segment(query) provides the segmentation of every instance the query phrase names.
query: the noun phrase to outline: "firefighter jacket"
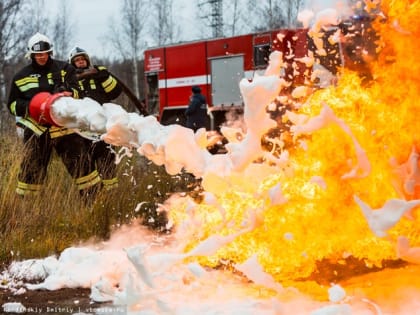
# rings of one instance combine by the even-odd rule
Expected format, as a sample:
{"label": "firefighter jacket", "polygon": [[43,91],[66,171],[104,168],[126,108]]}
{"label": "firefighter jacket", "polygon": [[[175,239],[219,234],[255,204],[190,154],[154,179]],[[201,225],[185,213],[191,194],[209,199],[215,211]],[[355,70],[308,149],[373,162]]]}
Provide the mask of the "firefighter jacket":
{"label": "firefighter jacket", "polygon": [[[95,65],[93,68],[83,69],[77,69],[79,80],[78,79],[79,87],[81,93],[81,97],[88,97],[93,99],[102,104],[110,102],[118,97],[123,91],[121,86],[117,79],[111,75],[109,71],[103,66],[99,66]],[[92,73],[85,76],[84,73]]]}
{"label": "firefighter jacket", "polygon": [[74,98],[79,98],[79,93],[76,75],[74,67],[66,62],[52,59],[50,56],[46,64],[41,67],[33,58],[31,64],[27,65],[14,76],[8,98],[8,108],[11,113],[16,116],[16,124],[21,127],[31,129],[35,134],[40,135],[48,130],[52,138],[68,134],[75,132],[70,129],[52,126],[41,125],[29,116],[29,104],[32,98],[39,92],[48,92],[52,94],[59,92],[67,91],[72,92]]}
{"label": "firefighter jacket", "polygon": [[[96,66],[76,70],[78,79],[79,87],[81,93],[81,97],[88,97],[96,101],[101,104],[108,103],[117,98],[123,91],[122,87],[118,80],[103,66]],[[102,184],[106,190],[116,187],[118,184],[116,156],[115,152],[110,148],[108,144],[103,141],[97,141],[92,144],[91,151],[92,157],[95,162],[102,180]]]}

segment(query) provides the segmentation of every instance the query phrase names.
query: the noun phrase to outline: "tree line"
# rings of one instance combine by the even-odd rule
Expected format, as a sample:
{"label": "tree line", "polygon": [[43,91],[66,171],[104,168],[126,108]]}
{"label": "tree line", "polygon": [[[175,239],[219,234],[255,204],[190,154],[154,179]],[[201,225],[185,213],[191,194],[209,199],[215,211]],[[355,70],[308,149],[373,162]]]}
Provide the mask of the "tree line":
{"label": "tree line", "polygon": [[[304,0],[194,0],[194,15],[188,17],[196,27],[195,34],[186,39],[182,37],[185,33],[182,29],[181,12],[185,9],[186,1],[176,0],[120,0],[119,10],[109,17],[109,23],[103,37],[104,44],[111,53],[105,58],[97,58],[93,55],[94,63],[105,65],[122,80],[139,98],[143,98],[142,86],[144,82],[143,65],[143,51],[149,47],[176,43],[180,41],[204,39],[212,37],[214,25],[214,4],[218,2],[218,22],[223,36],[232,36],[284,27],[296,27],[296,17]],[[48,0],[1,0],[0,5],[0,24],[1,28],[0,39],[0,133],[9,130],[14,124],[13,118],[9,113],[6,106],[8,90],[14,73],[29,62],[25,57],[27,40],[38,31],[48,36],[54,44],[54,58],[66,60],[72,42],[76,39],[77,17],[72,15],[72,1],[59,0],[57,13],[53,15],[48,10]]]}

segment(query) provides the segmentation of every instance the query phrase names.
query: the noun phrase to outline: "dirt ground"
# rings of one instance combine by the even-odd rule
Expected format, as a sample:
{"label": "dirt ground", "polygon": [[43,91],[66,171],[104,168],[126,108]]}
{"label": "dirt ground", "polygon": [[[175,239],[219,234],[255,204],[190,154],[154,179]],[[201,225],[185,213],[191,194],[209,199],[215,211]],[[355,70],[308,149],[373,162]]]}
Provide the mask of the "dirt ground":
{"label": "dirt ground", "polygon": [[[338,272],[338,277],[342,280],[332,281],[341,285],[351,297],[350,302],[354,304],[366,304],[367,299],[380,305],[385,314],[420,315],[420,302],[418,298],[420,294],[420,265],[414,265],[396,262],[387,268],[369,272],[365,270],[359,270],[359,264],[355,264],[356,268],[351,268],[352,276],[347,272]],[[14,315],[19,314],[61,315],[66,314],[99,314],[122,315],[127,313],[125,307],[114,306],[109,303],[93,303],[90,298],[91,289],[64,289],[53,291],[44,290],[28,291],[21,295],[13,295],[9,290],[0,290],[0,314]],[[13,302],[19,302],[26,307],[26,312],[17,313],[11,312],[5,313],[1,306]],[[330,276],[326,275],[327,267],[321,272],[327,277],[321,282],[326,282],[326,278],[331,280]],[[373,314],[382,314],[375,311]]]}
{"label": "dirt ground", "polygon": [[[99,308],[103,310],[103,314],[122,315],[126,313],[124,308],[113,306],[107,303],[92,303],[90,297],[90,289],[84,289],[79,288],[75,289],[64,289],[53,291],[44,290],[28,291],[24,294],[20,295],[13,295],[9,290],[0,290],[0,307],[7,303],[19,302],[27,309],[23,314],[35,314],[42,315],[46,314],[50,315],[75,314],[79,313],[90,314],[96,314]],[[0,310],[0,314],[8,314],[12,315],[23,313],[7,312],[2,307]]]}

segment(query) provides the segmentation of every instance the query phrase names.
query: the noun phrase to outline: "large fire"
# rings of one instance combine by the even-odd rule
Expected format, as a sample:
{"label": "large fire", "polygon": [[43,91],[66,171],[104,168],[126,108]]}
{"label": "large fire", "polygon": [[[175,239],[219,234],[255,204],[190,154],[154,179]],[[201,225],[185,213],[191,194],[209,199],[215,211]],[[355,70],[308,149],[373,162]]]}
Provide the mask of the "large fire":
{"label": "large fire", "polygon": [[[55,101],[51,113],[57,123],[68,128],[84,128],[103,133],[104,140],[115,145],[133,148],[158,165],[164,165],[167,173],[176,174],[183,170],[202,177],[203,190],[200,201],[187,197],[168,201],[169,217],[173,223],[177,251],[182,247],[182,254],[167,255],[166,265],[181,261],[197,261],[202,265],[225,268],[240,272],[257,285],[270,290],[259,290],[257,294],[269,296],[283,286],[296,288],[317,298],[327,299],[326,285],[387,266],[401,267],[407,262],[420,263],[420,169],[419,165],[420,143],[417,119],[420,98],[419,67],[416,57],[420,47],[420,27],[416,20],[420,15],[420,1],[387,1],[376,1],[365,1],[363,8],[378,17],[374,21],[376,53],[357,48],[359,53],[371,62],[362,69],[347,67],[339,72],[337,84],[305,94],[311,87],[297,86],[291,91],[279,75],[283,60],[279,52],[272,52],[265,76],[256,76],[252,83],[242,79],[240,86],[245,103],[244,118],[247,130],[241,135],[239,130],[224,129],[231,134],[226,154],[210,154],[206,149],[206,134],[203,128],[196,132],[178,125],[161,126],[153,116],[145,117],[125,112],[120,106],[62,97]],[[271,131],[277,122],[285,130],[280,137],[272,137]],[[274,108],[283,115],[275,122],[267,112]],[[401,284],[406,277],[401,277],[391,285]],[[287,97],[296,101],[287,104]],[[278,104],[288,107],[279,109]],[[290,95],[279,94],[285,91]]]}
{"label": "large fire", "polygon": [[[265,271],[280,283],[307,288],[309,292],[317,293],[310,281],[298,282],[317,274],[321,262],[328,262],[328,266],[340,265],[345,267],[350,259],[355,259],[367,268],[382,267],[385,261],[398,261],[397,242],[400,237],[407,238],[411,247],[420,247],[420,218],[418,207],[414,207],[383,235],[375,234],[362,212],[360,203],[368,204],[372,209],[381,209],[390,199],[411,200],[420,199],[420,187],[417,155],[420,151],[420,137],[418,120],[420,89],[418,53],[420,49],[420,23],[420,2],[411,0],[397,1],[386,0],[380,2],[383,17],[373,24],[379,38],[377,45],[379,52],[378,58],[370,63],[373,79],[366,85],[356,73],[344,68],[336,85],[314,92],[293,114],[285,115],[283,119],[304,120],[306,124],[291,127],[292,145],[283,146],[282,154],[288,153],[288,159],[281,168],[268,165],[269,161],[252,164],[243,174],[220,180],[220,189],[213,193],[218,202],[206,202],[196,205],[192,214],[186,202],[170,212],[171,218],[185,230],[190,238],[185,250],[193,248],[203,240],[213,235],[225,236],[238,234],[233,241],[220,248],[214,255],[198,257],[200,263],[211,266],[240,264],[255,255]],[[378,1],[365,1],[365,10],[373,10]],[[245,233],[239,233],[251,220],[255,227]],[[267,198],[272,194],[278,198]]]}
{"label": "large fire", "polygon": [[[297,310],[318,308],[328,298],[332,304],[311,314],[351,314],[351,309],[364,310],[362,314],[383,314],[375,300],[391,314],[414,314],[418,308],[418,267],[411,263],[420,264],[420,141],[417,118],[420,95],[419,66],[416,58],[420,48],[420,23],[420,0],[381,1],[366,0],[360,7],[378,17],[374,22],[376,55],[367,50],[368,67],[357,69],[346,67],[339,72],[337,84],[305,94],[311,87],[296,86],[292,91],[279,76],[282,60],[279,52],[272,53],[265,76],[256,76],[252,83],[242,79],[240,85],[245,104],[244,118],[247,130],[226,129],[231,140],[225,154],[210,154],[206,147],[209,142],[204,128],[196,132],[178,125],[161,126],[153,115],[145,117],[126,112],[121,106],[110,103],[101,105],[88,98],[79,100],[63,96],[55,101],[49,113],[60,126],[103,133],[102,138],[109,143],[134,149],[158,165],[164,165],[167,173],[176,174],[184,170],[202,178],[203,193],[169,199],[165,206],[174,225],[174,232],[154,244],[151,238],[141,244],[121,250],[117,232],[111,252],[71,248],[61,255],[63,261],[43,283],[27,286],[33,289],[57,289],[68,278],[73,285],[92,285],[92,295],[98,301],[112,301],[118,305],[126,305],[137,314],[158,314],[148,310],[159,309],[159,313],[194,314],[203,313],[244,314],[232,298],[243,297],[256,307],[270,311],[263,314],[305,314]],[[199,312],[188,306],[193,299],[203,302]],[[281,112],[282,116],[275,122],[265,109]],[[136,237],[122,229],[121,234],[127,235],[131,243],[137,243]],[[43,275],[52,268],[50,263],[40,269]],[[273,137],[280,127],[284,131],[280,137]],[[86,269],[85,256],[94,270]],[[77,257],[79,268],[75,268],[73,257]],[[205,270],[201,265],[221,268]],[[388,266],[376,275],[372,272]]]}

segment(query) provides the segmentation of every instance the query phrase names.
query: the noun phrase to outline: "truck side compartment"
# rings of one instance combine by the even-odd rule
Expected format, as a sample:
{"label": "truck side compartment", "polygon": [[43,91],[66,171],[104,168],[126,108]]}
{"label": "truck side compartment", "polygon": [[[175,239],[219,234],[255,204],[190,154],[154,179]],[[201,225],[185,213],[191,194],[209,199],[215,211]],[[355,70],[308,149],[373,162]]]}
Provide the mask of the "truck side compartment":
{"label": "truck side compartment", "polygon": [[299,30],[275,30],[267,32],[249,34],[225,38],[220,38],[197,41],[152,48],[145,51],[146,101],[149,112],[156,116],[163,125],[176,123],[185,125],[185,117],[184,112],[188,105],[192,86],[199,85],[208,102],[209,112],[208,130],[218,130],[225,120],[227,112],[234,112],[240,114],[243,109],[243,102],[238,83],[245,78],[251,81],[256,74],[262,74],[267,67],[269,55],[273,49],[281,51],[283,55],[283,61],[287,66],[281,76],[289,78],[292,84],[302,84],[309,71],[303,63],[295,60],[307,55],[307,29]]}

